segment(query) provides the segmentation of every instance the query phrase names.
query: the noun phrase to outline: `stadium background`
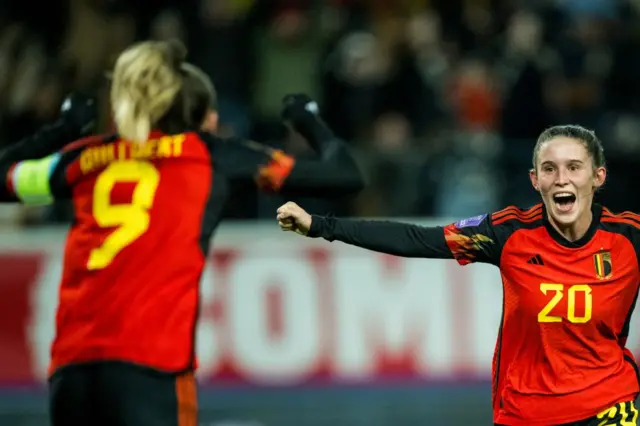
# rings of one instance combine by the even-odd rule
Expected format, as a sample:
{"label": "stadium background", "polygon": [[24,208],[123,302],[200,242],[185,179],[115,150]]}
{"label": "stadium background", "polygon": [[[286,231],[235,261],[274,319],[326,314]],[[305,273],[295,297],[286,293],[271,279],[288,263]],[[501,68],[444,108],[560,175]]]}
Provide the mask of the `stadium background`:
{"label": "stadium background", "polygon": [[[102,128],[109,126],[105,73],[120,50],[135,39],[179,37],[190,47],[190,60],[203,68],[217,84],[223,133],[252,137],[305,156],[307,148],[297,136],[288,137],[278,118],[281,96],[288,92],[306,92],[321,101],[324,119],[356,150],[370,185],[358,198],[344,200],[298,200],[313,212],[374,217],[402,217],[434,225],[512,204],[529,205],[537,201],[526,175],[536,134],[550,124],[575,122],[597,130],[604,143],[610,169],[609,184],[598,197],[613,210],[640,210],[636,189],[640,126],[640,1],[634,0],[137,0],[6,0],[0,3],[0,142],[4,147],[55,118],[61,97],[71,89],[97,90],[103,98]],[[254,193],[235,198],[227,214],[230,220],[220,230],[203,284],[203,319],[199,335],[202,424],[380,426],[490,424],[490,363],[500,317],[501,292],[497,270],[482,266],[458,268],[453,262],[397,259],[279,233],[273,217],[281,198]],[[68,206],[63,203],[46,209],[1,206],[0,218],[0,426],[46,426],[46,400],[43,384]],[[640,335],[632,325],[631,348],[640,355]]]}

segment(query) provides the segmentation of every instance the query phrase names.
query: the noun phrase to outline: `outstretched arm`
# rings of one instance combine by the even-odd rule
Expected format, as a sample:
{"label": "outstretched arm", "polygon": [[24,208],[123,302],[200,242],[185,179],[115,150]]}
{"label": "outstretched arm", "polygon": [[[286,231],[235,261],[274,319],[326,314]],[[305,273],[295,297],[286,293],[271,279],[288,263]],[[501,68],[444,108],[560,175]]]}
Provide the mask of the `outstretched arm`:
{"label": "outstretched arm", "polygon": [[336,240],[352,245],[379,252],[405,257],[414,257],[448,259],[454,258],[445,238],[445,231],[443,227],[427,227],[391,221],[359,220],[340,219],[335,217],[310,215],[295,203],[289,202],[278,209],[277,216],[280,227],[285,231],[293,231],[312,238],[323,238],[331,242]]}
{"label": "outstretched arm", "polygon": [[310,215],[295,203],[289,202],[279,208],[277,212],[277,220],[282,230],[291,231],[313,238],[323,238],[331,242],[336,240],[352,245],[375,251],[403,257],[414,257],[438,259],[456,259],[461,265],[478,262],[499,264],[503,244],[508,233],[507,229],[496,230],[489,215],[480,215],[442,227],[427,227],[391,221],[356,220],[343,219],[327,216]]}

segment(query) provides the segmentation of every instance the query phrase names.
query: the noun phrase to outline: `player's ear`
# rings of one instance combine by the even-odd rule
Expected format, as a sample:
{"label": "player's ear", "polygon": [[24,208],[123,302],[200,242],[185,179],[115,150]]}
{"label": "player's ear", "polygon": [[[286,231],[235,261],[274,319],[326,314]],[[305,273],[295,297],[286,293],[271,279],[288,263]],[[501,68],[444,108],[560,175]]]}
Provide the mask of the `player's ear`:
{"label": "player's ear", "polygon": [[536,170],[532,168],[529,172],[529,176],[533,187],[536,191],[539,191],[540,190]]}
{"label": "player's ear", "polygon": [[605,183],[607,175],[607,171],[605,167],[600,167],[595,170],[594,177],[594,186],[596,190],[601,187]]}

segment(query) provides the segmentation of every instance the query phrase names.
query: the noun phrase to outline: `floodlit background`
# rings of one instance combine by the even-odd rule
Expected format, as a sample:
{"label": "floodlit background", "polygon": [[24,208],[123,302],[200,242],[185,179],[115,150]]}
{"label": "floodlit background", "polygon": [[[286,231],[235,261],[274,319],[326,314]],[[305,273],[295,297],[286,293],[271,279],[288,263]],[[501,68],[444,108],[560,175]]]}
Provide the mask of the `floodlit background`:
{"label": "floodlit background", "polygon": [[[102,130],[109,128],[106,72],[121,49],[138,39],[180,37],[190,49],[189,59],[210,74],[218,91],[223,134],[250,137],[304,156],[307,146],[296,136],[289,136],[279,121],[280,99],[288,92],[306,92],[320,101],[324,120],[355,149],[368,178],[368,188],[354,199],[296,200],[313,212],[354,216],[399,217],[436,225],[514,204],[525,207],[538,201],[526,177],[536,136],[549,124],[574,123],[595,129],[604,143],[610,180],[599,199],[614,211],[640,210],[637,193],[640,123],[640,0],[51,0],[38,2],[7,0],[0,2],[0,146],[7,146],[55,119],[61,98],[72,89],[92,90],[102,95]],[[497,270],[482,266],[459,268],[452,262],[396,259],[279,233],[273,217],[283,199],[251,192],[235,198],[218,238],[203,283],[203,318],[199,334],[202,423],[283,426],[347,425],[375,426],[491,424],[490,363],[500,317],[501,291]],[[65,226],[70,218],[68,205],[61,203],[49,209],[0,206],[0,426],[47,426],[44,381]],[[640,354],[640,341],[633,337],[629,345]]]}

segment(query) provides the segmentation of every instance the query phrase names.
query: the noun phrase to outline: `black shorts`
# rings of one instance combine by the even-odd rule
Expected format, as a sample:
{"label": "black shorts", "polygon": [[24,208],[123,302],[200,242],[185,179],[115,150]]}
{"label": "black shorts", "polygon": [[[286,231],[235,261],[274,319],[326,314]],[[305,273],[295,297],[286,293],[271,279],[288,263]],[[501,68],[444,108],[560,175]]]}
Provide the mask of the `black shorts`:
{"label": "black shorts", "polygon": [[197,426],[197,397],[195,380],[192,371],[181,375],[164,373],[131,364],[114,362],[105,362],[70,366],[63,368],[55,373],[49,381],[49,412],[52,426],[84,426],[88,425],[105,426]]}
{"label": "black shorts", "polygon": [[603,411],[594,417],[581,421],[564,425],[562,426],[607,426],[612,425],[637,426],[639,413],[634,401],[626,401],[628,402],[619,403]]}
{"label": "black shorts", "polygon": [[[587,419],[576,422],[559,425],[557,426],[638,426],[639,414],[634,401],[626,401],[628,402],[619,403],[603,411],[597,415]],[[495,424],[495,426],[504,426]]]}

